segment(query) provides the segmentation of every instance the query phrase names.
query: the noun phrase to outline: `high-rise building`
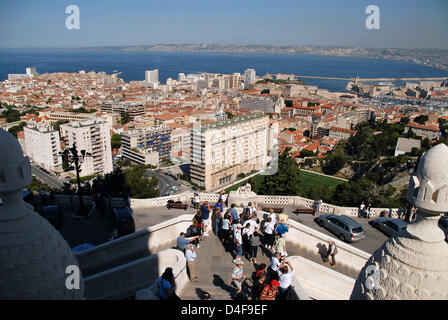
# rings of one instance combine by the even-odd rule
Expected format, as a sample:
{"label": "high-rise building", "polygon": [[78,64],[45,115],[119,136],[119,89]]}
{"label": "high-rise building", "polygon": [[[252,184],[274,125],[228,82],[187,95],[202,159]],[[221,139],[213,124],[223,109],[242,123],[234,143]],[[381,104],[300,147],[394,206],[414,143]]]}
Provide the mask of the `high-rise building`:
{"label": "high-rise building", "polygon": [[245,78],[244,82],[245,88],[248,88],[250,85],[255,83],[256,79],[256,71],[253,69],[247,69],[245,72]]}
{"label": "high-rise building", "polygon": [[36,67],[27,67],[26,70],[26,74],[28,75],[32,75],[37,74]]}
{"label": "high-rise building", "polygon": [[192,181],[206,188],[206,190],[213,190],[227,185],[238,179],[238,175],[242,173],[246,174],[260,170],[265,169],[268,161],[269,127],[269,116],[254,114],[254,115],[243,117],[236,117],[218,124],[214,124],[202,127],[196,125],[191,131],[191,144],[190,173]]}
{"label": "high-rise building", "polygon": [[145,78],[146,82],[154,84],[158,84],[159,82],[159,76],[158,69],[154,69],[156,70],[149,70],[145,71]]}
{"label": "high-rise building", "polygon": [[104,175],[113,171],[111,142],[110,135],[110,123],[98,118],[81,121],[74,121],[60,126],[61,134],[64,139],[65,146],[69,148],[75,144],[78,151],[84,150],[91,155],[85,158],[81,165],[81,171],[80,175],[83,176],[98,174]]}
{"label": "high-rise building", "polygon": [[186,75],[183,73],[179,73],[178,76],[178,81],[186,81]]}
{"label": "high-rise building", "polygon": [[156,166],[159,164],[159,160],[164,159],[169,159],[171,155],[171,150],[172,146],[171,141],[171,128],[164,126],[143,129],[145,130],[135,130],[126,132],[121,135],[123,157],[140,164],[148,165],[149,164]]}
{"label": "high-rise building", "polygon": [[25,145],[26,154],[36,163],[50,170],[54,170],[63,163],[59,153],[61,150],[59,132],[50,127],[29,124],[27,127],[24,127]]}

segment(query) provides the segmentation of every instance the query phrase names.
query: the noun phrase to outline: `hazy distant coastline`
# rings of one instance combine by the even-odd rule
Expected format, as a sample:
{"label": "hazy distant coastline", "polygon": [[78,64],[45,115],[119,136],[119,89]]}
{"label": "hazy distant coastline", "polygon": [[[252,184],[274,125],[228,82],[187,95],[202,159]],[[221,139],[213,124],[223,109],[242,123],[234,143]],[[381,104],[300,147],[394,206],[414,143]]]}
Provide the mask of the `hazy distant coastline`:
{"label": "hazy distant coastline", "polygon": [[[195,52],[246,53],[262,53],[285,54],[301,54],[316,55],[339,56],[350,56],[374,58],[389,60],[404,61],[448,71],[448,49],[405,49],[385,48],[377,49],[337,46],[282,46],[260,45],[243,45],[221,44],[156,44],[158,45],[136,46],[118,46],[113,48],[125,51],[142,51]],[[88,48],[91,49],[104,49],[104,47]]]}

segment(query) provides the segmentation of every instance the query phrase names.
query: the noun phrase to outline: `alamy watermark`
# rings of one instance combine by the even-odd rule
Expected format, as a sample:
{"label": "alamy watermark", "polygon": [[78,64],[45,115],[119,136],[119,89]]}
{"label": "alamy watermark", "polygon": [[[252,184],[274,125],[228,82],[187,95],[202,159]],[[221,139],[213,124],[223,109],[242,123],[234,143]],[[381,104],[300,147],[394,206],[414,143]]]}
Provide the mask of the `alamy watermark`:
{"label": "alamy watermark", "polygon": [[79,30],[80,28],[80,11],[78,6],[76,5],[70,5],[66,7],[65,13],[70,15],[66,18],[65,25],[68,30]]}
{"label": "alamy watermark", "polygon": [[66,288],[69,290],[78,290],[80,289],[81,275],[79,267],[75,265],[70,265],[66,267],[66,269],[65,273],[68,274],[68,275],[65,282]]}
{"label": "alamy watermark", "polygon": [[374,5],[370,5],[366,7],[365,13],[369,15],[366,19],[365,24],[366,28],[370,30],[379,30],[380,28],[380,10],[378,6]]}

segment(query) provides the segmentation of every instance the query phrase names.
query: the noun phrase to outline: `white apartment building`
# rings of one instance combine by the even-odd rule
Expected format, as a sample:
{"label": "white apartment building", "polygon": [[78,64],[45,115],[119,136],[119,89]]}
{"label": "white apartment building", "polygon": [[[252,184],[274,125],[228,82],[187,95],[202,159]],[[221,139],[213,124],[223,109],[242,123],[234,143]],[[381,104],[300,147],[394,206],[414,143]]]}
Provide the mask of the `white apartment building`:
{"label": "white apartment building", "polygon": [[206,188],[206,190],[213,190],[227,185],[236,180],[240,173],[249,173],[255,170],[260,170],[265,169],[268,161],[269,137],[269,117],[255,114],[247,117],[237,117],[218,124],[214,124],[203,127],[199,126],[195,126],[191,131],[191,144],[190,173],[192,181]]}
{"label": "white apartment building", "polygon": [[154,84],[158,84],[159,82],[159,74],[158,69],[153,69],[155,70],[146,70],[145,73],[145,79],[147,83]]}
{"label": "white apartment building", "polygon": [[55,130],[51,127],[31,125],[24,127],[25,145],[26,154],[37,164],[49,170],[56,170],[62,163],[62,159],[59,153],[61,150],[59,132]]}
{"label": "white apartment building", "polygon": [[69,148],[75,144],[78,151],[84,150],[92,156],[90,156],[85,158],[81,166],[81,171],[80,176],[87,176],[97,174],[104,175],[113,171],[110,129],[110,124],[99,118],[98,118],[81,121],[76,121],[61,125],[60,128],[61,134],[64,139],[65,146]]}
{"label": "white apartment building", "polygon": [[171,157],[179,159],[183,161],[188,161],[190,157],[190,140],[191,138],[189,130],[184,128],[177,128],[172,131],[171,136],[172,149],[171,150]]}
{"label": "white apartment building", "polygon": [[254,84],[256,80],[256,70],[252,69],[246,69],[244,76],[244,82],[245,88],[249,87],[250,84]]}

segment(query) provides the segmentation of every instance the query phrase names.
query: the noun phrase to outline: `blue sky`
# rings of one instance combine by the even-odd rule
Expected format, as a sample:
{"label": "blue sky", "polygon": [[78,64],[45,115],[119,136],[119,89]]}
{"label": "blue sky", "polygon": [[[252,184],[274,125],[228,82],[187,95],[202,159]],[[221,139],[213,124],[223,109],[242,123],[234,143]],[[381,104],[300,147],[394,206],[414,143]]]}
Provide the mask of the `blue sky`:
{"label": "blue sky", "polygon": [[[145,45],[165,43],[223,43],[246,44],[299,45],[341,45],[374,48],[448,48],[446,32],[448,28],[448,0],[368,0],[314,0],[310,1],[292,0],[219,0],[129,0],[123,1],[107,0],[36,0],[30,1],[14,0],[0,2],[0,47],[7,48],[42,47],[69,47],[127,45]],[[373,3],[381,9],[381,30],[367,30],[365,26],[366,15],[365,8]],[[65,8],[69,5],[77,5],[80,10],[80,30],[67,30],[65,26],[66,15]]]}

